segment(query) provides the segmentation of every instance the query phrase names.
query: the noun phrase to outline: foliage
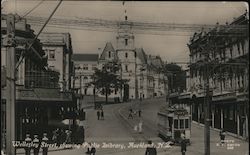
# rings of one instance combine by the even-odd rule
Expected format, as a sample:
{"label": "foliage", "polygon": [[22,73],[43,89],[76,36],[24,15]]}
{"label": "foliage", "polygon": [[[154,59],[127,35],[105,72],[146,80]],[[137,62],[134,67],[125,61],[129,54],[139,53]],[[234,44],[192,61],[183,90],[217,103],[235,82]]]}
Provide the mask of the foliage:
{"label": "foliage", "polygon": [[182,90],[186,89],[186,74],[184,70],[182,70],[182,68],[176,64],[172,63],[168,64],[165,64],[164,69],[164,73],[167,75],[169,83],[168,86],[169,84],[169,89],[172,91],[184,91]]}
{"label": "foliage", "polygon": [[106,104],[108,101],[108,97],[113,91],[117,91],[118,89],[123,88],[121,87],[129,81],[120,78],[118,70],[119,71],[121,66],[116,62],[110,62],[103,65],[102,69],[96,69],[94,74],[93,77],[93,82],[91,82],[95,87],[97,89],[103,94],[105,94],[106,98]]}

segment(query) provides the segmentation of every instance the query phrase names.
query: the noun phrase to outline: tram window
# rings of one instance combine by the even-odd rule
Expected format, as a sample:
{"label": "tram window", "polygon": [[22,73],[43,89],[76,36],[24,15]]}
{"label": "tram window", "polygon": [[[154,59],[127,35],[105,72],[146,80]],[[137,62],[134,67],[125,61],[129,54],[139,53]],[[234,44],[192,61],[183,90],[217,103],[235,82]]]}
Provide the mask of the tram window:
{"label": "tram window", "polygon": [[189,128],[189,119],[185,119],[185,128]]}
{"label": "tram window", "polygon": [[180,128],[183,129],[184,127],[184,120],[182,118],[180,121]]}
{"label": "tram window", "polygon": [[178,120],[174,120],[174,128],[178,129]]}

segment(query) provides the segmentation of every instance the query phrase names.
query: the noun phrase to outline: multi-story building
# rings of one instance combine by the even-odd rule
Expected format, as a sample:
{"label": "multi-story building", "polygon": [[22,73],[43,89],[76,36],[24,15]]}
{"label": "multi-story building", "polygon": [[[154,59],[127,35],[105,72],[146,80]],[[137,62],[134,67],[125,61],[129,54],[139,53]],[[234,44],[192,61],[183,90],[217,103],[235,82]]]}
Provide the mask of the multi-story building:
{"label": "multi-story building", "polygon": [[[42,48],[42,45],[37,38],[30,49],[26,48],[31,44],[29,44],[35,37],[34,32],[27,23],[25,19],[20,19],[18,23],[15,26],[15,36],[16,44],[15,48],[16,58],[16,65],[19,64],[16,70],[16,80],[15,84],[16,94],[16,100],[15,104],[16,114],[15,118],[16,140],[25,140],[25,134],[30,133],[33,137],[33,134],[37,134],[42,137],[43,132],[47,132],[51,139],[51,127],[56,125],[55,122],[61,122],[62,120],[61,115],[63,108],[65,112],[68,109],[72,111],[75,107],[71,93],[60,92],[59,81],[59,72],[51,70],[48,66],[46,54]],[[7,87],[1,87],[1,122],[7,122],[6,121],[6,105]],[[1,15],[1,35],[4,39],[6,35],[6,15]],[[1,44],[1,68],[5,68],[6,64],[6,48]],[[3,123],[2,130],[2,136],[6,131],[5,123]],[[5,141],[5,138],[0,141]]]}
{"label": "multi-story building", "polygon": [[[188,85],[188,92],[178,98],[187,99],[182,101],[191,103],[192,107],[192,119],[199,123],[204,123],[205,109],[204,103],[205,91],[206,84],[204,78],[209,77],[209,87],[212,95],[210,103],[211,107],[211,128],[224,129],[228,132],[239,137],[249,138],[248,127],[249,111],[247,110],[249,107],[249,66],[249,41],[248,30],[249,24],[248,13],[246,13],[233,20],[233,22],[224,26],[216,25],[215,28],[207,32],[203,31],[199,33],[195,33],[188,44],[190,51],[190,62]],[[210,72],[205,72],[206,66]]]}
{"label": "multi-story building", "polygon": [[132,22],[126,21],[121,22],[116,39],[117,41],[117,45],[116,50],[110,42],[107,43],[104,49],[100,55],[99,61],[99,65],[102,66],[107,63],[114,61],[118,63],[121,68],[118,74],[123,79],[128,80],[128,83],[124,85],[123,89],[115,92],[109,95],[113,97],[118,97],[122,100],[134,99],[143,98],[149,98],[162,96],[166,94],[167,85],[167,80],[166,76],[162,73],[163,63],[159,56],[154,56],[148,55],[144,52],[143,48],[136,48],[134,44],[135,37],[132,32]]}
{"label": "multi-story building", "polygon": [[69,91],[71,88],[71,82],[73,70],[72,59],[71,61],[73,52],[71,42],[71,37],[69,33],[42,33],[39,37],[43,45],[43,49],[45,52],[48,58],[48,65],[51,70],[59,71],[60,75],[59,79],[59,83],[61,90],[62,91]]}
{"label": "multi-story building", "polygon": [[78,93],[82,95],[94,95],[94,87],[89,83],[93,82],[93,75],[95,71],[98,67],[98,59],[99,55],[97,54],[73,54],[72,59],[74,62],[74,72],[75,74],[73,84],[73,88],[78,89]]}

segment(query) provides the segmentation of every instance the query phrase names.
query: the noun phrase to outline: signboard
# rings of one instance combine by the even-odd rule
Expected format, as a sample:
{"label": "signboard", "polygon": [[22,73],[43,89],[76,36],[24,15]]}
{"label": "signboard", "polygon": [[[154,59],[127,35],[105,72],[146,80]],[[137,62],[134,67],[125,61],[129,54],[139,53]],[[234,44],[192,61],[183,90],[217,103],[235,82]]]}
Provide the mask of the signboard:
{"label": "signboard", "polygon": [[188,115],[188,113],[186,109],[177,109],[179,110],[175,110],[174,113],[175,115],[182,116]]}

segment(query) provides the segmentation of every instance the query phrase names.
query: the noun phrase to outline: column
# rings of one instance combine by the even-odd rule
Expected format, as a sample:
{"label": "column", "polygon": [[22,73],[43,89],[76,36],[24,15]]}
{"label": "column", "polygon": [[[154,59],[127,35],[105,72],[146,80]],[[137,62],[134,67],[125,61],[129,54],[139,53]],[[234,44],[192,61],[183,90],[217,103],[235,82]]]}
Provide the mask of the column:
{"label": "column", "polygon": [[197,120],[199,124],[200,122],[200,104],[198,102],[198,117]]}
{"label": "column", "polygon": [[224,117],[223,112],[223,108],[220,108],[221,116],[221,126],[220,124],[221,128],[222,130],[224,128],[223,121]]}
{"label": "column", "polygon": [[215,109],[214,107],[212,110],[212,121],[211,119],[212,123],[212,128],[214,128],[214,117],[215,113],[214,115]]}
{"label": "column", "polygon": [[240,107],[236,107],[237,109],[236,110],[237,124],[237,136],[240,136],[240,123],[239,110]]}
{"label": "column", "polygon": [[[246,137],[244,138],[248,138],[249,137],[248,124],[248,116],[246,111],[245,113],[245,127],[246,131],[245,129],[246,133]],[[245,110],[247,111],[248,109],[246,106]]]}

